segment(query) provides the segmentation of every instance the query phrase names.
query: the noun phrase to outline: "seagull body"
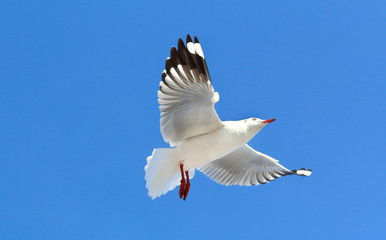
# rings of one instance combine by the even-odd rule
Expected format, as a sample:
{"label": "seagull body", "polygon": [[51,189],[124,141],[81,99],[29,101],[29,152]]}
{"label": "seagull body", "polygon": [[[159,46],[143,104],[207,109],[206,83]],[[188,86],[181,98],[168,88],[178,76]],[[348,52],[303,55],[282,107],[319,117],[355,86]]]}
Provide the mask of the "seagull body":
{"label": "seagull body", "polygon": [[228,154],[246,143],[260,130],[263,125],[257,123],[257,119],[255,121],[251,119],[237,121],[224,121],[222,126],[218,129],[212,132],[189,139],[181,145],[175,148],[177,157],[179,159],[184,159],[180,162],[184,164],[184,169],[188,170],[200,167],[216,159],[218,159]]}
{"label": "seagull body", "polygon": [[169,143],[172,148],[164,148],[154,149],[152,155],[147,158],[147,164],[145,168],[145,179],[149,197],[156,198],[180,185],[179,196],[185,200],[189,192],[191,179],[196,168],[218,183],[225,185],[241,185],[245,186],[263,184],[282,176],[289,175],[309,176],[312,171],[303,169],[291,171],[279,164],[277,160],[256,151],[247,145],[248,141],[254,137],[263,127],[276,119],[263,120],[258,118],[250,118],[238,121],[221,121],[214,108],[214,104],[219,100],[219,94],[214,91],[201,46],[197,38],[193,42],[188,34],[185,46],[182,40],[178,40],[178,51],[175,47],[171,47],[171,57],[167,58],[158,93],[158,100],[161,112],[161,132],[165,141]]}

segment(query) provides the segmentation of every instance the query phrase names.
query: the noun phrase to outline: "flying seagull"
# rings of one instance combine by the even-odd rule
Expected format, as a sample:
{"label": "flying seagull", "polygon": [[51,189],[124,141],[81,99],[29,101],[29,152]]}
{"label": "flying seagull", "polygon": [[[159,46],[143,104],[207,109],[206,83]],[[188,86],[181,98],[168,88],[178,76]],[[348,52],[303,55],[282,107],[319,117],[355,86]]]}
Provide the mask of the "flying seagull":
{"label": "flying seagull", "polygon": [[265,126],[276,119],[263,120],[255,117],[237,121],[221,121],[214,108],[214,104],[219,101],[219,94],[214,90],[202,49],[196,36],[192,42],[191,36],[187,35],[186,46],[181,38],[178,42],[178,49],[171,47],[170,58],[166,58],[165,69],[162,73],[162,80],[159,87],[158,98],[161,113],[160,128],[164,140],[169,143],[171,148],[160,148],[154,149],[151,156],[147,157],[147,164],[145,168],[145,178],[149,196],[155,199],[180,185],[179,196],[185,200],[188,195],[190,187],[190,180],[193,176],[196,168],[216,182],[227,186],[232,185],[239,185],[246,186],[264,184],[282,176],[290,175],[307,176],[311,175],[312,170],[301,169],[291,171],[281,165],[274,159],[251,148],[247,143]]}

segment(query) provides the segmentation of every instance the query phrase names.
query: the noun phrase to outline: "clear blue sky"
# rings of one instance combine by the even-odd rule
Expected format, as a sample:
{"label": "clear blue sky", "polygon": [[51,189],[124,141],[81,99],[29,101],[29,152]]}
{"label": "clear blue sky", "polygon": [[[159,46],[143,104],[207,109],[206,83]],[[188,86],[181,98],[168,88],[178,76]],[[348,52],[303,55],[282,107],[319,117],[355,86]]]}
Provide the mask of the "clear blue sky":
{"label": "clear blue sky", "polygon": [[[386,6],[384,1],[282,1],[136,1],[1,1],[0,9],[0,239],[300,239],[382,239],[385,235],[385,208],[386,78]],[[219,185],[200,173],[195,176],[187,201],[179,200],[177,189],[153,201],[146,194],[143,168],[154,147],[167,147],[160,134],[157,92],[165,58],[169,56],[170,47],[188,33],[197,36],[202,44],[215,89],[221,96],[216,108],[221,120],[233,120],[253,117],[279,119],[260,132],[249,144],[256,149],[280,160],[282,164],[291,169],[304,167],[313,169],[313,176],[306,178],[291,176],[276,180],[266,185],[253,187],[227,187]]]}

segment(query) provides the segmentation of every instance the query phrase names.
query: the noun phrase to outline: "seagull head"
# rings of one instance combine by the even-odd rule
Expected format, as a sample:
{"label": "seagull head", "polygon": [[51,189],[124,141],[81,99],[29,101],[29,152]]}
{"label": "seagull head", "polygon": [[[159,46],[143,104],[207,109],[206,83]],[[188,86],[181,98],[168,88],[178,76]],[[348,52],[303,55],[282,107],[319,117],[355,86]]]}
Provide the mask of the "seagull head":
{"label": "seagull head", "polygon": [[260,131],[263,127],[272,122],[276,120],[277,119],[269,119],[265,120],[257,118],[251,118],[244,120],[249,126],[258,131]]}
{"label": "seagull head", "polygon": [[265,120],[257,118],[250,118],[245,120],[247,121],[245,122],[248,122],[253,125],[264,125],[264,126],[276,120],[277,119],[269,119]]}

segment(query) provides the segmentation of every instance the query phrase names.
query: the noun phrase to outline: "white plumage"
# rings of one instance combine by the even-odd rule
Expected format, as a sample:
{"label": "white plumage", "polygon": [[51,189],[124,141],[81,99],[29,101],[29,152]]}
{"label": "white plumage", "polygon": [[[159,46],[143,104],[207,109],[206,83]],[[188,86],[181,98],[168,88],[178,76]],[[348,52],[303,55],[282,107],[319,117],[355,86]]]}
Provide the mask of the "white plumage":
{"label": "white plumage", "polygon": [[214,104],[219,100],[219,94],[214,91],[202,49],[196,36],[193,42],[188,34],[185,46],[182,40],[178,40],[178,50],[173,46],[171,50],[171,57],[167,58],[158,95],[161,113],[160,127],[163,138],[172,148],[154,149],[152,155],[147,158],[147,164],[145,168],[145,177],[148,193],[153,199],[172,190],[181,183],[180,196],[186,198],[189,191],[190,182],[188,180],[186,188],[183,171],[191,179],[196,168],[218,183],[226,185],[241,185],[245,186],[263,184],[282,176],[294,174],[301,176],[309,176],[312,171],[303,169],[291,171],[279,164],[277,160],[256,151],[250,147],[246,143],[266,125],[275,119],[264,120],[253,118],[237,121],[221,121],[214,108]]}

